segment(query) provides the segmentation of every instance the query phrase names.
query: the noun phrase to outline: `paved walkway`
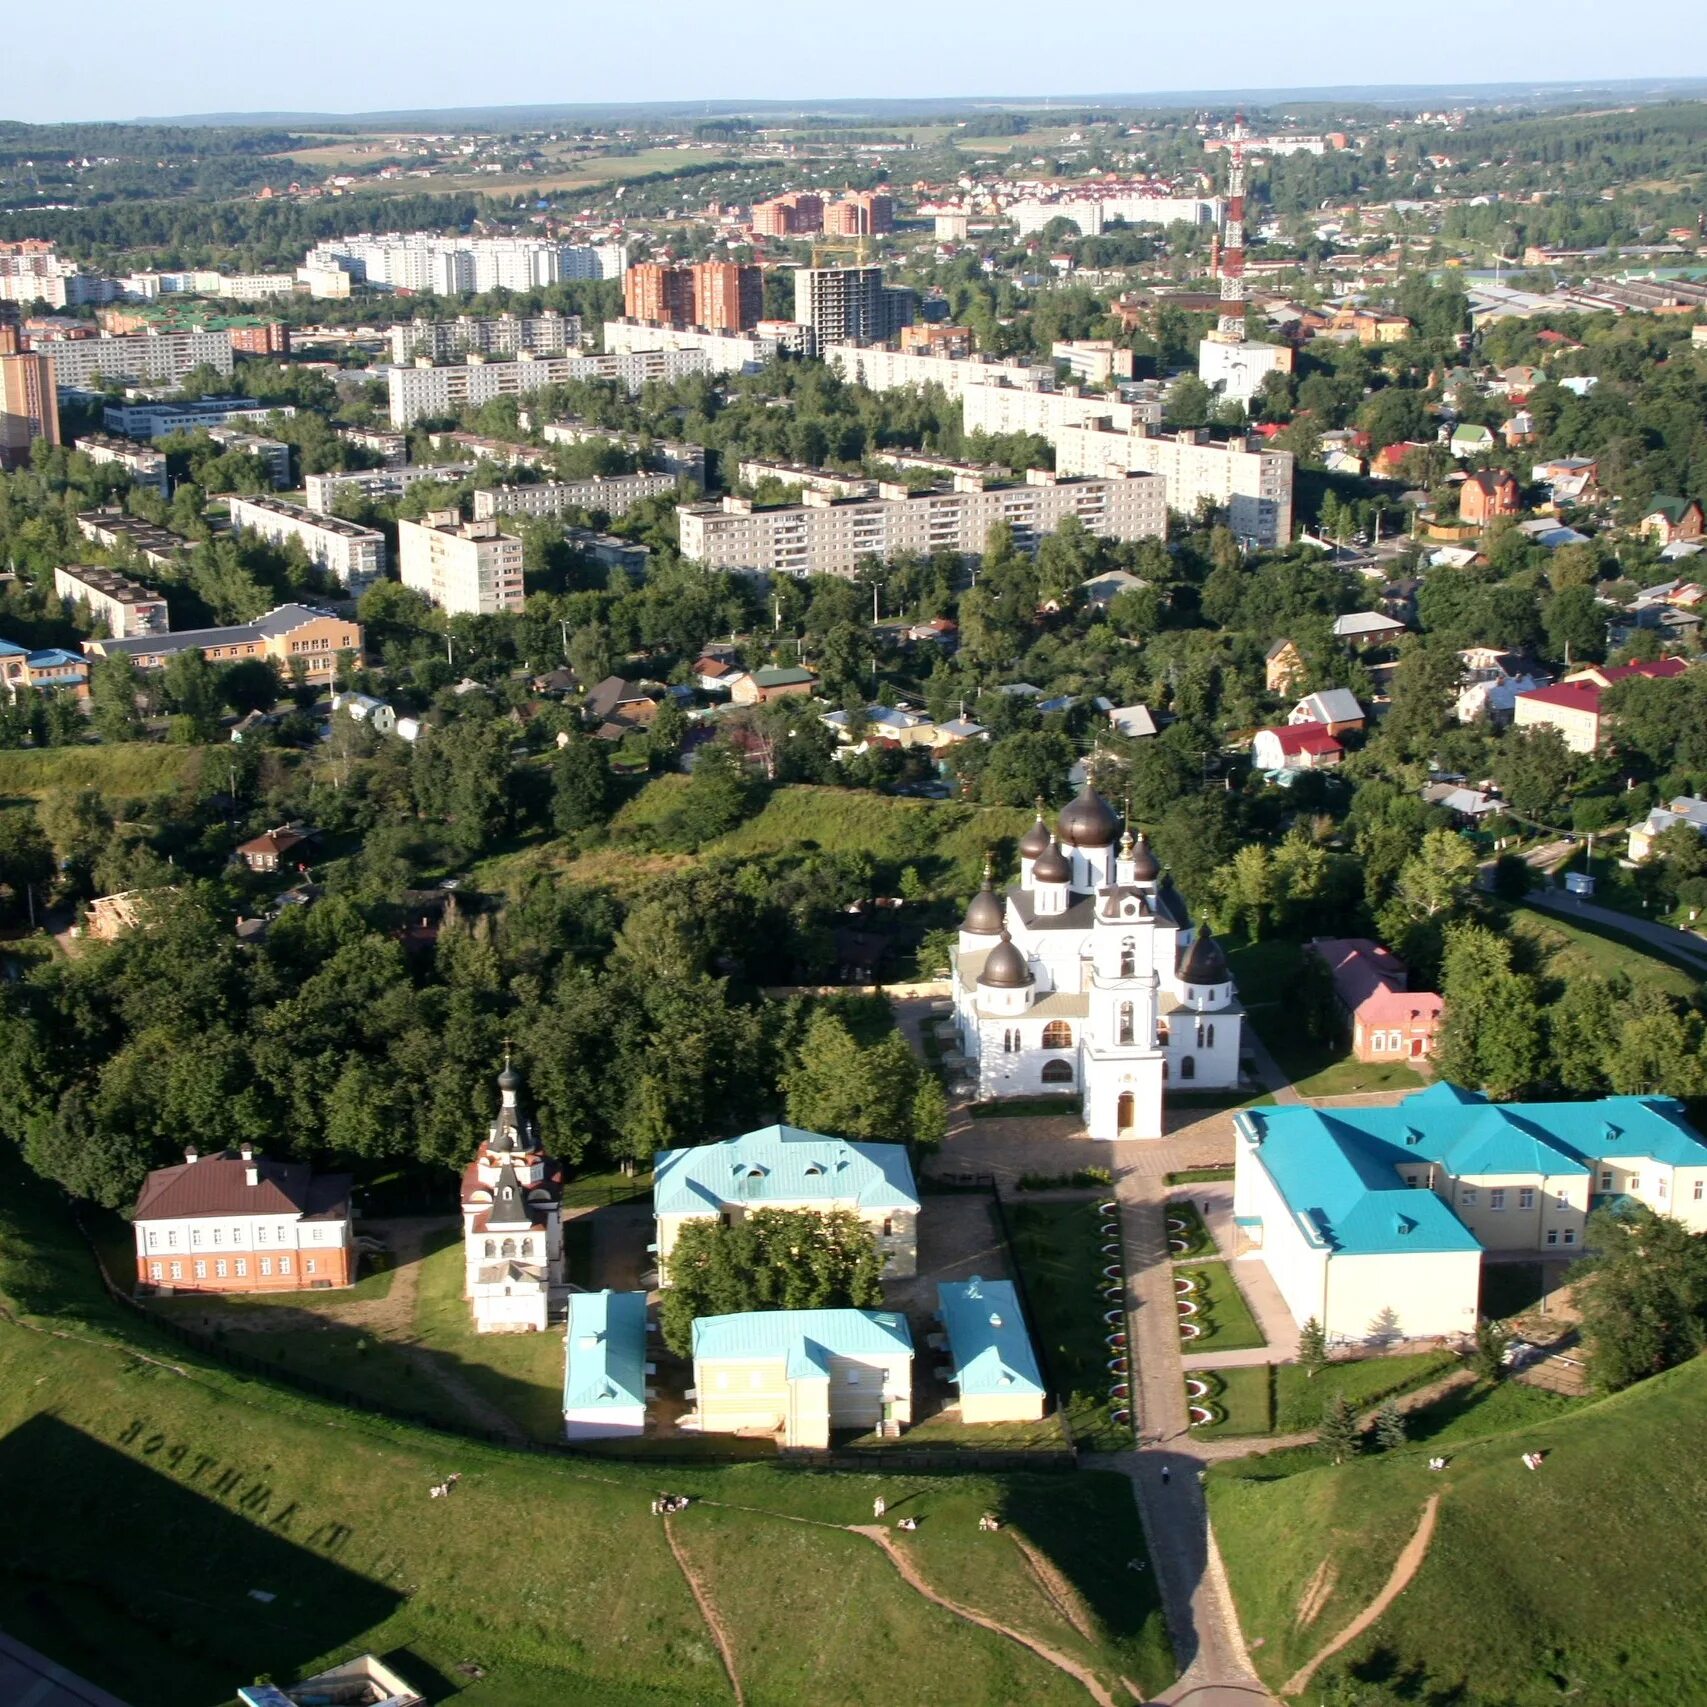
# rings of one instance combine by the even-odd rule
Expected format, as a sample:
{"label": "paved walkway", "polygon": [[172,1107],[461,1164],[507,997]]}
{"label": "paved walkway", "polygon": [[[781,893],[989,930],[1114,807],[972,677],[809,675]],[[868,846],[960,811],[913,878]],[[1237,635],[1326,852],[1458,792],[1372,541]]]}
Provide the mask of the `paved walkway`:
{"label": "paved walkway", "polygon": [[1526,898],[1527,904],[1568,921],[1574,919],[1612,929],[1699,964],[1707,973],[1707,940],[1696,934],[1604,907],[1562,891],[1534,890]]}

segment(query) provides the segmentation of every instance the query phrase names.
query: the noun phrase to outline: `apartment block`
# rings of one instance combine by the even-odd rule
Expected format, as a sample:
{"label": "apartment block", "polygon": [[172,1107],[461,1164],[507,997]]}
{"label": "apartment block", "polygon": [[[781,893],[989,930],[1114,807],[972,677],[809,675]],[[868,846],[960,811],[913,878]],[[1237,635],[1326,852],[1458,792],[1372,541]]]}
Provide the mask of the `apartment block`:
{"label": "apartment block", "polygon": [[383,465],[388,468],[402,467],[408,460],[407,436],[402,432],[364,429],[338,425],[334,430],[338,437],[353,446],[382,458]]}
{"label": "apartment block", "polygon": [[648,383],[672,381],[709,368],[702,350],[682,348],[595,355],[520,357],[513,361],[493,362],[472,361],[459,365],[388,368],[389,417],[394,427],[407,428],[419,420],[456,414],[467,405],[478,405],[500,396],[525,394],[544,387],[586,380],[616,382],[634,395]]}
{"label": "apartment block", "polygon": [[812,192],[792,192],[753,206],[751,214],[751,228],[756,235],[785,237],[815,233],[823,229],[824,204],[822,197]]}
{"label": "apartment block", "polygon": [[315,474],[305,477],[305,507],[321,514],[332,515],[340,497],[353,496],[384,502],[400,497],[413,486],[424,481],[460,482],[475,472],[476,464],[469,462],[440,464],[414,464],[389,468]]}
{"label": "apartment block", "polygon": [[886,285],[881,265],[832,268],[800,267],[794,273],[795,321],[812,328],[821,345],[844,343],[884,343],[915,319],[916,298],[912,291]]}
{"label": "apartment block", "polygon": [[817,347],[811,329],[792,321],[763,321],[748,332],[716,332],[700,327],[673,327],[624,319],[604,322],[603,335],[607,352],[631,354],[661,351],[697,351],[704,359],[707,371],[729,373],[756,372],[783,355],[811,355]]}
{"label": "apartment block", "polygon": [[848,193],[824,207],[822,217],[823,231],[826,236],[854,237],[881,235],[894,229],[894,204],[891,195],[878,191],[857,191]]}
{"label": "apartment block", "polygon": [[1119,222],[1129,225],[1185,223],[1200,226],[1219,225],[1224,204],[1221,198],[1178,197],[1148,194],[1138,191],[1047,201],[1036,198],[1013,202],[1005,211],[1005,217],[1013,222],[1020,236],[1038,233],[1057,219],[1067,219],[1085,236],[1100,235],[1108,224]]}
{"label": "apartment block", "polygon": [[208,437],[225,451],[254,457],[263,465],[270,483],[276,491],[291,488],[291,447],[285,442],[245,432],[232,426],[217,425],[207,429]]}
{"label": "apartment block", "polygon": [[763,459],[751,458],[737,463],[737,480],[743,486],[755,486],[768,479],[833,497],[868,496],[876,490],[877,481],[863,475],[846,475],[805,465]]}
{"label": "apartment block", "polygon": [[1105,420],[1114,431],[1131,432],[1143,426],[1160,427],[1163,407],[1157,396],[1127,403],[1099,394],[1085,394],[1074,388],[1031,388],[998,383],[967,385],[960,390],[964,431],[995,435],[1030,433],[1055,441],[1063,428]]}
{"label": "apartment block", "polygon": [[597,427],[576,418],[567,418],[544,425],[542,435],[548,444],[575,444],[598,441],[614,444],[656,471],[668,474],[680,481],[704,487],[706,470],[706,447],[681,441],[647,440],[615,430]]}
{"label": "apartment block", "polygon": [[41,438],[51,445],[60,444],[55,363],[49,354],[26,352],[0,355],[0,468],[13,468],[29,463],[32,442]]}
{"label": "apartment block", "polygon": [[77,439],[75,448],[98,465],[115,465],[124,469],[135,486],[151,489],[163,498],[170,497],[166,455],[147,446],[101,434],[89,434]]}
{"label": "apartment block", "polygon": [[631,266],[624,275],[624,313],[627,318],[670,326],[687,326],[695,323],[692,273],[688,267],[648,261]]}
{"label": "apartment block", "polygon": [[581,323],[579,316],[547,311],[535,316],[505,315],[487,318],[460,316],[451,320],[420,319],[391,326],[388,334],[392,360],[400,366],[422,357],[434,361],[445,361],[469,354],[504,357],[563,354],[580,349]]}
{"label": "apartment block", "polygon": [[1117,345],[1110,339],[1059,340],[1052,344],[1050,354],[1052,362],[1065,365],[1073,378],[1090,384],[1103,385],[1117,379],[1132,379],[1134,371],[1134,356],[1131,350]]}
{"label": "apartment block", "polygon": [[167,605],[162,596],[113,570],[86,566],[63,566],[55,569],[55,590],[70,611],[81,605],[87,605],[91,618],[103,624],[114,639],[156,635],[167,633],[169,624]]}
{"label": "apartment block", "polygon": [[270,414],[285,418],[295,417],[295,407],[226,396],[182,401],[148,401],[105,405],[102,422],[107,430],[135,440],[149,440],[177,433],[188,433],[236,423],[261,424]]}
{"label": "apartment block", "polygon": [[428,512],[421,522],[399,519],[398,559],[401,582],[450,614],[491,614],[520,611],[524,605],[522,539],[500,532],[496,519],[489,517],[463,523],[457,510]]}
{"label": "apartment block", "polygon": [[709,261],[695,264],[691,267],[694,323],[711,331],[739,332],[755,327],[764,317],[762,272],[758,267],[730,262]]}
{"label": "apartment block", "polygon": [[95,381],[177,385],[191,370],[207,364],[226,377],[233,373],[233,339],[229,330],[150,331],[129,335],[68,339],[52,338],[32,340],[37,353],[52,356],[55,382],[60,389],[93,389]]}
{"label": "apartment block", "polygon": [[929,328],[912,327],[900,334],[911,341],[898,349],[867,347],[841,340],[822,343],[823,358],[845,381],[879,392],[906,386],[938,385],[952,398],[960,396],[970,388],[1005,384],[1028,389],[1041,389],[1054,386],[1053,367],[972,354],[958,358],[946,350],[919,349],[916,334]]}
{"label": "apartment block", "polygon": [[189,549],[189,541],[181,536],[147,521],[112,508],[79,513],[76,519],[79,530],[85,539],[108,550],[130,550],[152,567],[169,569],[178,566],[183,552]]}
{"label": "apartment block", "polygon": [[1237,438],[1217,444],[1202,429],[1159,435],[1142,429],[1121,432],[1094,420],[1081,425],[1059,427],[1053,435],[1058,473],[1096,475],[1135,470],[1159,474],[1165,479],[1169,509],[1191,516],[1204,498],[1227,511],[1231,532],[1254,548],[1270,549],[1286,545],[1291,539],[1294,460],[1290,453],[1266,449],[1258,439]]}
{"label": "apartment block", "polygon": [[294,540],[302,546],[311,562],[342,584],[354,596],[383,575],[386,565],[385,540],[379,532],[275,498],[232,496],[226,498],[232,529],[252,532],[278,547]]}
{"label": "apartment block", "polygon": [[970,328],[942,322],[927,322],[902,328],[898,337],[898,348],[902,353],[927,355],[954,360],[963,360],[971,357],[975,350],[975,338]]}
{"label": "apartment block", "polygon": [[992,526],[1009,525],[1019,549],[1030,551],[1071,514],[1091,533],[1118,540],[1166,537],[1167,505],[1162,477],[1141,473],[1107,478],[1067,478],[1032,469],[1021,483],[1001,483],[971,474],[957,476],[947,488],[922,493],[881,482],[874,497],[840,499],[812,493],[800,504],[764,508],[738,497],[679,510],[682,557],[711,567],[799,576],[823,573],[851,576],[864,559],[948,551],[973,559],[984,552]]}
{"label": "apartment block", "polygon": [[672,495],[678,490],[675,477],[659,473],[639,473],[630,475],[594,476],[578,481],[509,485],[474,492],[474,511],[477,521],[503,515],[557,517],[580,510],[599,511],[613,517],[620,516],[641,502],[654,497]]}
{"label": "apartment block", "polygon": [[380,235],[364,234],[323,241],[305,255],[304,270],[310,273],[340,270],[359,283],[429,294],[456,295],[502,289],[525,291],[560,282],[619,278],[628,264],[625,245],[573,245],[542,237],[440,237],[421,233]]}
{"label": "apartment block", "polygon": [[306,681],[315,685],[328,685],[335,679],[339,657],[346,652],[361,657],[363,641],[360,625],[311,606],[294,603],[280,606],[251,623],[220,628],[125,638],[84,640],[82,650],[91,659],[126,653],[139,669],[162,669],[174,653],[198,649],[209,662],[223,664],[265,658],[276,662],[287,676],[299,667]]}

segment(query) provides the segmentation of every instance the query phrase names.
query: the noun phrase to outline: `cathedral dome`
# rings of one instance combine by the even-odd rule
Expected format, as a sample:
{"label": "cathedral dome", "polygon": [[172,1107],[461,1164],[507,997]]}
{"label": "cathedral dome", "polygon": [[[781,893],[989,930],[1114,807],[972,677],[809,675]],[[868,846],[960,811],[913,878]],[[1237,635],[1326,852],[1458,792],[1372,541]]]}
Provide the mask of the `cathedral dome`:
{"label": "cathedral dome", "polygon": [[1132,863],[1134,880],[1141,882],[1155,881],[1160,875],[1160,866],[1144,834],[1140,832],[1132,853]]}
{"label": "cathedral dome", "polygon": [[501,1090],[515,1090],[519,1088],[520,1082],[520,1077],[511,1064],[507,1063],[505,1067],[499,1075],[497,1083]]}
{"label": "cathedral dome", "polygon": [[1178,975],[1187,984],[1212,986],[1229,982],[1230,972],[1223,950],[1210,933],[1206,922],[1199,930],[1181,962]]}
{"label": "cathedral dome", "polygon": [[978,984],[995,988],[1021,988],[1031,985],[1034,981],[1024,954],[1012,941],[1008,932],[1003,930],[999,944],[988,954],[978,980]]}
{"label": "cathedral dome", "polygon": [[1003,930],[1004,910],[1002,901],[996,896],[991,879],[987,875],[979,890],[972,899],[961,924],[962,931],[982,935],[996,935]]}
{"label": "cathedral dome", "polygon": [[1063,843],[1081,848],[1102,848],[1112,846],[1119,832],[1119,820],[1111,807],[1098,795],[1087,781],[1083,789],[1060,813],[1058,821],[1058,834]]}
{"label": "cathedral dome", "polygon": [[1055,840],[1051,839],[1047,847],[1035,860],[1031,874],[1036,881],[1058,883],[1071,881],[1073,867]]}
{"label": "cathedral dome", "polygon": [[1040,806],[1034,823],[1022,838],[1019,844],[1019,852],[1022,857],[1034,859],[1044,852],[1050,844],[1051,838],[1042,810]]}

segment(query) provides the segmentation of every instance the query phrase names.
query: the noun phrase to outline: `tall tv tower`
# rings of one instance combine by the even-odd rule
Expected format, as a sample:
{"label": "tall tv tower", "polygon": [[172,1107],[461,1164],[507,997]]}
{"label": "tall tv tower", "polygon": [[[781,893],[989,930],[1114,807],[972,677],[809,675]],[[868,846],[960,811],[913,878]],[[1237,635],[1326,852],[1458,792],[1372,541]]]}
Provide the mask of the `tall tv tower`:
{"label": "tall tv tower", "polygon": [[1219,343],[1242,344],[1246,336],[1244,277],[1244,217],[1245,165],[1244,144],[1248,134],[1243,113],[1238,112],[1229,135],[1229,167],[1226,208],[1220,255],[1220,304],[1217,325],[1212,337]]}

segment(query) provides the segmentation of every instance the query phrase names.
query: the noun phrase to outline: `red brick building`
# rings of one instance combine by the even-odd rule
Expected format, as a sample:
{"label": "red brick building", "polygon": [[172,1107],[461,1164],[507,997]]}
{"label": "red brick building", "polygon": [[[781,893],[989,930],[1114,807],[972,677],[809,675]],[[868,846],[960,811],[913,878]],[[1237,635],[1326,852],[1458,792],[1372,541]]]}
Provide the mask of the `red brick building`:
{"label": "red brick building", "polygon": [[1498,518],[1518,515],[1522,508],[1516,479],[1507,470],[1485,470],[1472,473],[1466,480],[1460,492],[1460,519],[1467,524],[1483,527]]}
{"label": "red brick building", "polygon": [[1329,966],[1339,1004],[1350,1030],[1353,1053],[1358,1061],[1367,1063],[1428,1058],[1432,1054],[1444,1009],[1443,998],[1434,992],[1412,992],[1407,989],[1408,972],[1403,962],[1387,948],[1367,939],[1313,939],[1308,947]]}
{"label": "red brick building", "polygon": [[752,208],[751,223],[755,235],[781,237],[814,234],[822,230],[824,221],[824,203],[819,195],[809,192],[793,192],[756,205]]}
{"label": "red brick building", "polygon": [[307,1164],[267,1161],[246,1143],[237,1150],[204,1157],[189,1145],[182,1164],[148,1173],[133,1214],[138,1285],[170,1291],[239,1292],[323,1289],[350,1285],[356,1273],[350,1175],[314,1173]]}

